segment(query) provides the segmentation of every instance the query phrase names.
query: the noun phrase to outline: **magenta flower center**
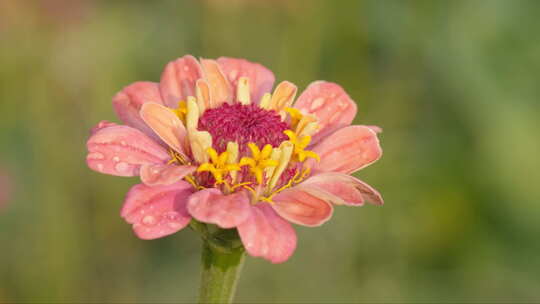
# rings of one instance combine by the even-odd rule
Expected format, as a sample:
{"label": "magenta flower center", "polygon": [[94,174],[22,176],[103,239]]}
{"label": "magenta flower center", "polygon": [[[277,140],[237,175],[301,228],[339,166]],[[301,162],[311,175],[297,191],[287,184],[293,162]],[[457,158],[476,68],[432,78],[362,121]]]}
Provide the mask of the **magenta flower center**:
{"label": "magenta flower center", "polygon": [[290,128],[288,123],[282,122],[280,117],[275,111],[262,109],[257,104],[244,105],[237,103],[232,105],[225,103],[219,107],[206,110],[199,120],[198,129],[202,131],[207,131],[212,135],[213,141],[213,148],[220,152],[226,151],[227,142],[238,142],[240,153],[245,154],[248,150],[247,144],[251,142],[256,144],[261,148],[268,144],[276,147],[289,138],[282,132]]}

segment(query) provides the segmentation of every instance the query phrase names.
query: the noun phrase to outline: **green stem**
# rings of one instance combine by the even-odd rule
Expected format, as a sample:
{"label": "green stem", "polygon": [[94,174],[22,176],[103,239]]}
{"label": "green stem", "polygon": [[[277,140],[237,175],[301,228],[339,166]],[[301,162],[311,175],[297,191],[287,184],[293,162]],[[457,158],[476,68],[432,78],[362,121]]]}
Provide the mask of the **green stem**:
{"label": "green stem", "polygon": [[220,229],[213,225],[202,223],[192,219],[190,226],[193,230],[199,233],[203,241],[202,254],[202,271],[200,289],[199,303],[231,303],[234,297],[237,283],[242,268],[245,255],[245,250],[236,229]]}
{"label": "green stem", "polygon": [[211,241],[203,240],[202,257],[202,274],[201,279],[199,303],[232,303],[235,293],[237,283],[243,265],[245,254],[243,247],[229,248],[225,250],[221,247],[215,246]]}

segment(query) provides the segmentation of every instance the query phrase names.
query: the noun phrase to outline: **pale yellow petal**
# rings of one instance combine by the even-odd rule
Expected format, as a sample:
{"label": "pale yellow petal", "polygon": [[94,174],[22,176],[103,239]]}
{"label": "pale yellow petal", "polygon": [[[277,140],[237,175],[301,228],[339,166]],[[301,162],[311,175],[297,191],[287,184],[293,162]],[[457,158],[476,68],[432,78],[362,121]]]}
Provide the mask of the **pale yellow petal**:
{"label": "pale yellow petal", "polygon": [[250,91],[249,78],[245,77],[240,77],[238,81],[237,88],[237,100],[242,104],[247,105],[251,103],[250,96]]}
{"label": "pale yellow petal", "polygon": [[262,108],[268,110],[270,110],[270,103],[272,95],[269,93],[265,93],[261,98],[259,105]]}
{"label": "pale yellow petal", "polygon": [[194,130],[196,131],[190,133],[190,143],[192,151],[193,157],[197,163],[204,163],[208,162],[208,155],[206,150],[212,146],[212,136],[206,131],[198,131]]}
{"label": "pale yellow petal", "polygon": [[269,189],[271,189],[275,187],[279,179],[284,171],[287,167],[292,156],[294,145],[289,141],[285,141],[281,143],[280,147],[281,153],[279,161],[279,165],[276,168],[272,177],[269,185]]}

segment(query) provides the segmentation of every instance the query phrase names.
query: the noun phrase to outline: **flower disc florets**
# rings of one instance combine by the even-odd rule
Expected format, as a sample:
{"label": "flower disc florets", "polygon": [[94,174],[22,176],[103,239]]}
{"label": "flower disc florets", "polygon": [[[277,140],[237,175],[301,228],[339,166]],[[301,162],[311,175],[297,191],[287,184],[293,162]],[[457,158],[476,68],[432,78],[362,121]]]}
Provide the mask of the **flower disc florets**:
{"label": "flower disc florets", "polygon": [[228,142],[237,142],[239,146],[239,150],[242,155],[248,152],[248,143],[254,143],[262,149],[267,143],[274,147],[278,147],[281,143],[289,138],[283,132],[289,128],[288,123],[282,121],[281,117],[273,110],[262,109],[258,105],[254,104],[244,105],[239,103],[231,104],[225,103],[219,107],[205,111],[198,123],[198,129],[202,131],[207,131],[212,135],[213,141],[213,148],[220,152],[225,152]]}

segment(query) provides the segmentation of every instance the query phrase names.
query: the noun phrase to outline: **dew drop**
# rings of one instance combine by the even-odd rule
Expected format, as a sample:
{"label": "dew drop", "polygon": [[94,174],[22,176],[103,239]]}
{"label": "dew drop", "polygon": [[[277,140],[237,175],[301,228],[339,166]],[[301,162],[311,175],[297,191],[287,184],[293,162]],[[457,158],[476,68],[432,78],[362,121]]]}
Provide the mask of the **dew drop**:
{"label": "dew drop", "polygon": [[179,216],[179,213],[174,211],[170,211],[172,212],[169,212],[164,215],[167,219],[172,220],[177,220]]}
{"label": "dew drop", "polygon": [[168,222],[167,226],[168,225],[171,229],[177,229],[180,225],[179,223],[175,222]]}
{"label": "dew drop", "polygon": [[157,222],[156,218],[155,217],[151,215],[147,215],[142,219],[142,223],[147,226],[152,226],[156,224]]}
{"label": "dew drop", "polygon": [[96,160],[101,160],[105,158],[104,154],[103,154],[99,152],[93,152],[88,154],[87,159]]}
{"label": "dew drop", "polygon": [[312,103],[310,107],[311,112],[312,111],[318,108],[322,105],[323,105],[324,101],[325,100],[321,97],[316,99],[312,102]]}
{"label": "dew drop", "polygon": [[114,162],[119,162],[120,160],[120,158],[118,156],[114,156],[113,159]]}
{"label": "dew drop", "polygon": [[124,162],[120,162],[115,165],[115,170],[119,173],[126,173],[129,169],[129,164]]}

